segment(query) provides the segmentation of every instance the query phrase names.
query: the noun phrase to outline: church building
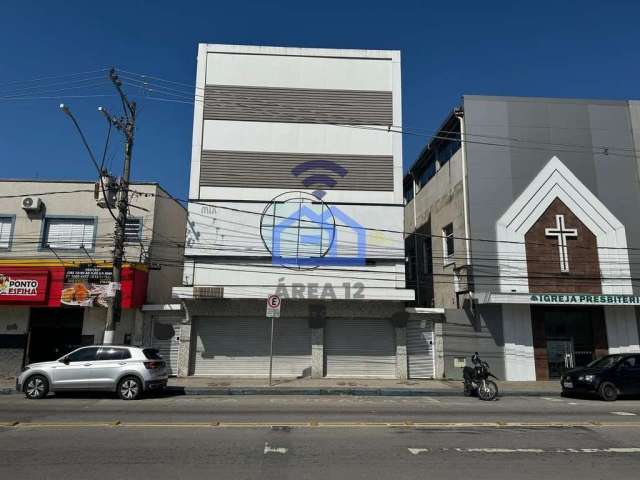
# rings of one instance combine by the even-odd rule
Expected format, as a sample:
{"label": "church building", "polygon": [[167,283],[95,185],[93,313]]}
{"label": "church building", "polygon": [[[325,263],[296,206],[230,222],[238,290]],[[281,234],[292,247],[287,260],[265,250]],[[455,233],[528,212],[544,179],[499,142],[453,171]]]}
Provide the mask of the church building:
{"label": "church building", "polygon": [[464,96],[461,105],[450,114],[404,179],[408,287],[416,288],[416,307],[442,308],[445,313],[433,315],[436,344],[436,377],[458,377],[474,350],[486,358],[501,380],[557,380],[564,371],[610,353],[639,351],[640,271],[640,223],[637,216],[640,205],[640,102],[534,98]]}

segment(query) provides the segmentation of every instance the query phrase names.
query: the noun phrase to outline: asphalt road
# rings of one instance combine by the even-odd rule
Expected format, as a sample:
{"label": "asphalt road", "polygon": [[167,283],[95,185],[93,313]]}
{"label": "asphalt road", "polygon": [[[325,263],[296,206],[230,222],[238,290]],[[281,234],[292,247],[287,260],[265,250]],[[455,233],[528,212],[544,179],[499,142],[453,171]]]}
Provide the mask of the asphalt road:
{"label": "asphalt road", "polygon": [[55,397],[42,401],[28,401],[17,395],[0,397],[0,478],[48,478],[83,479],[96,477],[173,479],[194,478],[336,479],[421,478],[452,479],[548,479],[578,476],[582,479],[609,478],[636,478],[640,469],[640,400],[628,400],[611,403],[581,399],[509,397],[490,403],[462,397],[414,398],[396,397],[176,397],[127,402],[101,397]]}

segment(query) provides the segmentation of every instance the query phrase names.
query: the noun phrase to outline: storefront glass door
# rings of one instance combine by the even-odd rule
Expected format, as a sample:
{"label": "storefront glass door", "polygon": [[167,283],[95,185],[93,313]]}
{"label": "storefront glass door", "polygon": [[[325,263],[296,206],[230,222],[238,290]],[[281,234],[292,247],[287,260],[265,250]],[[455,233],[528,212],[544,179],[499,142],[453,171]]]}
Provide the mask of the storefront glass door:
{"label": "storefront glass door", "polygon": [[532,310],[532,314],[536,368],[536,377],[541,380],[560,378],[563,373],[569,369],[586,365],[598,356],[606,352],[607,341],[604,325],[604,312],[602,308],[596,307],[578,307],[534,306]]}
{"label": "storefront glass door", "polygon": [[549,378],[560,378],[564,372],[573,368],[575,365],[574,344],[572,339],[547,339],[547,347],[549,374]]}

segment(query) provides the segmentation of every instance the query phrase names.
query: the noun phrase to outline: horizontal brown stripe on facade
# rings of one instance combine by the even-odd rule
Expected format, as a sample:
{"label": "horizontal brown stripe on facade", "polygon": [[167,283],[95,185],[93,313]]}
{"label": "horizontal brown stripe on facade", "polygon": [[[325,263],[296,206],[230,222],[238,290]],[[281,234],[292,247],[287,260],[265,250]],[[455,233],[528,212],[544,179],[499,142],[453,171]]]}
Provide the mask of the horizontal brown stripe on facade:
{"label": "horizontal brown stripe on facade", "polygon": [[[393,191],[393,156],[355,155],[335,155],[265,152],[211,151],[204,150],[202,154],[200,166],[200,185],[206,187],[286,188],[294,189],[309,188],[321,188],[325,186],[327,190]],[[336,169],[319,167],[306,170],[296,177],[293,172],[296,166],[313,161],[328,161],[336,165]],[[313,175],[326,175],[336,182],[335,186],[317,184],[305,185],[303,181]],[[347,171],[343,178],[339,172],[343,169]]]}
{"label": "horizontal brown stripe on facade", "polygon": [[353,125],[393,125],[392,91],[333,90],[239,86],[207,85],[205,89],[204,108],[204,120],[264,121],[263,122],[348,124]]}

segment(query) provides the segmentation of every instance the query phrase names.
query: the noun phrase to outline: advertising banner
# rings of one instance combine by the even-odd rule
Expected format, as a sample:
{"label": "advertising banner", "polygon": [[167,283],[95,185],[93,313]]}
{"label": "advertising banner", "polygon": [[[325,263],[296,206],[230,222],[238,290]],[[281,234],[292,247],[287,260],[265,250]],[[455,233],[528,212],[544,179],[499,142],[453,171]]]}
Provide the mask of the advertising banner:
{"label": "advertising banner", "polygon": [[61,294],[61,303],[65,305],[76,306],[108,306],[108,298],[113,295],[111,285],[113,278],[112,269],[92,266],[84,266],[76,268],[68,268],[65,270],[64,283]]}
{"label": "advertising banner", "polygon": [[45,301],[47,295],[48,275],[48,271],[16,272],[0,270],[0,302],[24,302],[37,303]]}

